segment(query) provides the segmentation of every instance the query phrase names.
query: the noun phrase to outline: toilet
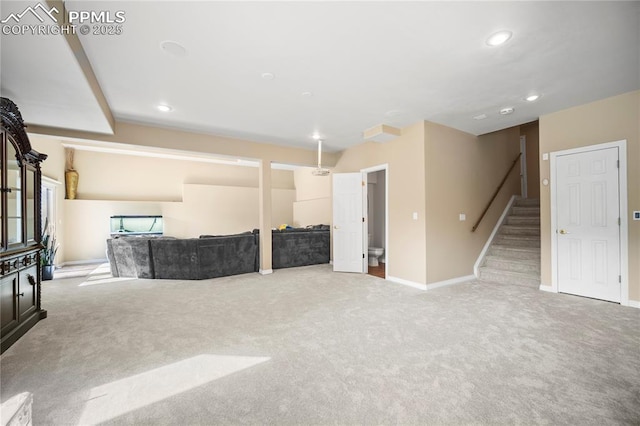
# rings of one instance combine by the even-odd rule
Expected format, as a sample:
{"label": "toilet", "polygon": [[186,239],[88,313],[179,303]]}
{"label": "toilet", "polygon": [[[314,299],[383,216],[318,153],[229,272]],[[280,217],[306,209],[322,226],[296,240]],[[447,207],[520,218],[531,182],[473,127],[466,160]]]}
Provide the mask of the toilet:
{"label": "toilet", "polygon": [[383,248],[376,247],[372,247],[371,244],[371,236],[369,233],[368,238],[369,243],[368,252],[368,265],[371,266],[379,266],[379,261],[378,259],[382,256],[384,252]]}

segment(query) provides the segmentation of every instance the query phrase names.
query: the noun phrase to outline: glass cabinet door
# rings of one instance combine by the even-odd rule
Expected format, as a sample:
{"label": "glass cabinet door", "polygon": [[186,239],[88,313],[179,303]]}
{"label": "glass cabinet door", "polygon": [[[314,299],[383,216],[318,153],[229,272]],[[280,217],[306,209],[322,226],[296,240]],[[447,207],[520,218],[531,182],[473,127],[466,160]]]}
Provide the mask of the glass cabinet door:
{"label": "glass cabinet door", "polygon": [[26,184],[25,188],[26,204],[26,239],[28,243],[33,243],[35,240],[36,210],[35,193],[36,195],[35,178],[35,170],[28,167],[26,169]]}
{"label": "glass cabinet door", "polygon": [[7,194],[7,242],[9,245],[18,244],[23,242],[22,223],[23,218],[22,205],[22,188],[23,188],[21,163],[16,159],[16,150],[12,143],[7,141]]}

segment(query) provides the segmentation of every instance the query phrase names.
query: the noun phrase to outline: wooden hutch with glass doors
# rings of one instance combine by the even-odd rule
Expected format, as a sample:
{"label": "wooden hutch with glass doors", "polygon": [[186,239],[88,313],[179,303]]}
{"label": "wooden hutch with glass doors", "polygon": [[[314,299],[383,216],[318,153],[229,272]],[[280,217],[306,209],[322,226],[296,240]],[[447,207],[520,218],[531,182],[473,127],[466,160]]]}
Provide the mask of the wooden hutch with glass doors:
{"label": "wooden hutch with glass doors", "polygon": [[41,234],[41,213],[40,209],[41,179],[40,163],[48,157],[33,150],[25,130],[24,122],[16,105],[8,98],[0,98],[1,130],[0,187],[1,208],[0,215],[1,238],[0,245],[0,316],[1,352],[5,351],[40,320],[46,318],[47,312],[41,308],[41,272],[40,268]]}

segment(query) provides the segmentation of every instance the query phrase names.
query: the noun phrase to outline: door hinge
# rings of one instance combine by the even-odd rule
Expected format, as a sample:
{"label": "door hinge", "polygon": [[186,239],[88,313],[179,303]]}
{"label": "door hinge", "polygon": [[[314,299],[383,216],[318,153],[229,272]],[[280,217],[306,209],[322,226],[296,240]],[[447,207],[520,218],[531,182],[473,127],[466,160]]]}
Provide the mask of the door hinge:
{"label": "door hinge", "polygon": [[621,275],[619,275],[619,283],[621,283]]}
{"label": "door hinge", "polygon": [[617,168],[620,168],[620,160],[617,160],[616,165],[617,163]]}
{"label": "door hinge", "polygon": [[618,221],[618,226],[621,226],[621,219],[619,216]]}
{"label": "door hinge", "polygon": [[363,180],[362,182],[362,186],[364,187],[365,186],[365,182]]}
{"label": "door hinge", "polygon": [[363,224],[365,222],[365,218],[363,216],[362,220]]}
{"label": "door hinge", "polygon": [[363,260],[365,258],[365,254],[363,252],[362,256]]}

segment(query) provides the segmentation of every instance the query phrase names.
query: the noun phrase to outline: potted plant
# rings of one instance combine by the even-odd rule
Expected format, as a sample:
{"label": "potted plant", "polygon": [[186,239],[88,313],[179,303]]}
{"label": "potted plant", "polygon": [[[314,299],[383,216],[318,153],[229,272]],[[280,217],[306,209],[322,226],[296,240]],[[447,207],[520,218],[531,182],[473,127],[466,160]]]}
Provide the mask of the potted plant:
{"label": "potted plant", "polygon": [[47,220],[44,227],[41,242],[43,246],[41,253],[40,262],[41,268],[42,280],[52,280],[55,266],[54,262],[58,247],[55,236],[53,232],[48,225],[48,220]]}

